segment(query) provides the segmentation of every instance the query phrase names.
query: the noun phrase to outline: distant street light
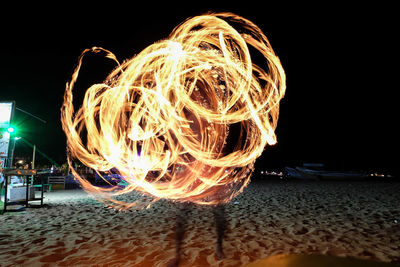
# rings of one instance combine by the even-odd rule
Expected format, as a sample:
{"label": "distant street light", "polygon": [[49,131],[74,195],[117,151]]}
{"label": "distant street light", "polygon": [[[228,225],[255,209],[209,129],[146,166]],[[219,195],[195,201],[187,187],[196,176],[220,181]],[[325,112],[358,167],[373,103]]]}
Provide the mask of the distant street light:
{"label": "distant street light", "polygon": [[13,127],[9,127],[7,130],[10,134],[14,132],[15,130],[15,128]]}

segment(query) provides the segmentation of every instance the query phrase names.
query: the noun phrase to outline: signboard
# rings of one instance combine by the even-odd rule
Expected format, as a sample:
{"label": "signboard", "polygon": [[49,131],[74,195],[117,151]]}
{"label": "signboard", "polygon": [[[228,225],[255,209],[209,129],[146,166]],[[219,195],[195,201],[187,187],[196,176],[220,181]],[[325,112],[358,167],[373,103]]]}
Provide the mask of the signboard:
{"label": "signboard", "polygon": [[10,102],[0,102],[0,128],[7,128],[10,126],[10,122],[12,118],[13,113],[14,103],[13,101],[8,101]]}
{"label": "signboard", "polygon": [[5,157],[6,159],[8,155],[10,136],[10,135],[7,130],[8,127],[10,127],[13,114],[15,106],[15,102],[13,101],[0,101],[0,157],[3,161]]}
{"label": "signboard", "polygon": [[0,158],[6,158],[8,155],[9,144],[10,134],[7,132],[0,131]]}

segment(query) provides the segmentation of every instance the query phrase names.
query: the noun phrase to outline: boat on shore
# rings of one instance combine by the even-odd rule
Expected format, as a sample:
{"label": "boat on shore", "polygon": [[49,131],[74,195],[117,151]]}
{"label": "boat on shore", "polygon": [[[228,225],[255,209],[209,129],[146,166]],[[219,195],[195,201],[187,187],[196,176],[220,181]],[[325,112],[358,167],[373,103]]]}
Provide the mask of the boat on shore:
{"label": "boat on shore", "polygon": [[369,177],[366,173],[361,172],[347,171],[336,171],[320,170],[303,167],[297,167],[293,168],[289,167],[286,167],[285,170],[286,175],[288,178],[292,178],[306,180],[363,180]]}
{"label": "boat on shore", "polygon": [[[285,177],[290,178],[305,180],[344,180],[364,180],[374,178],[375,176],[363,171],[349,171],[327,170],[324,164],[320,163],[303,163],[301,167],[300,166],[292,168],[293,167],[285,167]],[[385,175],[382,175],[378,177],[385,177]]]}

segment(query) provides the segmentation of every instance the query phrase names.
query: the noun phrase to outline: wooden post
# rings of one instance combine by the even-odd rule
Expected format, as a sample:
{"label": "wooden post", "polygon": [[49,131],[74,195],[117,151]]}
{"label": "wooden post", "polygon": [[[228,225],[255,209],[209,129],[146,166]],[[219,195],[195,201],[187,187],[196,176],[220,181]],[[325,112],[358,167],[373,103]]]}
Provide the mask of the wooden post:
{"label": "wooden post", "polygon": [[[33,149],[32,164],[32,169],[35,169],[35,157],[36,145],[33,145]],[[32,186],[34,181],[34,177],[32,174],[31,179],[31,184]]]}

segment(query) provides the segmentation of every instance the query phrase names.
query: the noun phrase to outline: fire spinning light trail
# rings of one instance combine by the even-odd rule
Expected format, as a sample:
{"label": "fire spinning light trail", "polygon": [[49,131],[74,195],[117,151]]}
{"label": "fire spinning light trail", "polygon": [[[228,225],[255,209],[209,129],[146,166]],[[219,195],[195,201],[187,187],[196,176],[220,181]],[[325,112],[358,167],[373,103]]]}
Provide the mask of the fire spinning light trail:
{"label": "fire spinning light trail", "polygon": [[[227,202],[242,191],[249,182],[255,160],[260,156],[267,144],[276,144],[275,130],[279,113],[279,103],[285,92],[285,73],[267,38],[260,29],[249,20],[231,13],[211,13],[188,19],[173,30],[168,38],[151,45],[132,58],[120,64],[112,52],[99,47],[83,50],[71,80],[66,86],[61,116],[62,125],[67,137],[68,161],[72,171],[84,189],[98,196],[113,208],[126,209],[139,204],[122,202],[111,197],[136,190],[152,197],[153,201],[163,198],[209,205]],[[103,53],[118,65],[101,84],[95,84],[87,89],[82,105],[76,113],[73,104],[73,90],[84,56],[88,52]],[[128,184],[123,190],[116,187],[103,188],[93,185],[74,170],[72,163],[74,159],[99,172],[113,171],[119,173]],[[257,65],[252,62],[250,50],[258,55],[257,59],[263,59],[262,65]],[[230,147],[233,139],[235,145]]]}

